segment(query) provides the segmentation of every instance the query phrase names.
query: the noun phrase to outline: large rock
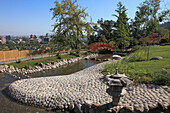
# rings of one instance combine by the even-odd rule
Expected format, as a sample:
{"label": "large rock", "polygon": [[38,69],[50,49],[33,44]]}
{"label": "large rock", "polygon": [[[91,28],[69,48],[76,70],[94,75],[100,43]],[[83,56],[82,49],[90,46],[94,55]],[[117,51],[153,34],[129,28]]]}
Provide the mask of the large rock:
{"label": "large rock", "polygon": [[155,57],[153,57],[149,60],[159,60],[163,59],[163,57],[157,56]]}
{"label": "large rock", "polygon": [[8,67],[8,65],[4,65],[4,68],[7,69]]}
{"label": "large rock", "polygon": [[14,66],[10,65],[9,69],[10,67],[10,70],[15,70]]}
{"label": "large rock", "polygon": [[113,55],[112,58],[116,60],[122,59],[121,58],[121,56],[117,55]]}

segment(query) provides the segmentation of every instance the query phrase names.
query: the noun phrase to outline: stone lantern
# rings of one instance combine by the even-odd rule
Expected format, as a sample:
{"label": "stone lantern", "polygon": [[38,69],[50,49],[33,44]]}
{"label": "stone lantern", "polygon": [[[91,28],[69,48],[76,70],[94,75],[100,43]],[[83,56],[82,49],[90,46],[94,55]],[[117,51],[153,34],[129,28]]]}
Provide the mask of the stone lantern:
{"label": "stone lantern", "polygon": [[119,102],[121,96],[123,96],[126,92],[125,88],[128,86],[128,87],[133,84],[133,80],[129,78],[124,74],[120,74],[118,73],[118,69],[116,69],[116,73],[115,74],[111,74],[110,76],[110,74],[105,76],[104,81],[109,87],[106,91],[108,94],[112,96],[112,104],[113,106],[117,106]]}

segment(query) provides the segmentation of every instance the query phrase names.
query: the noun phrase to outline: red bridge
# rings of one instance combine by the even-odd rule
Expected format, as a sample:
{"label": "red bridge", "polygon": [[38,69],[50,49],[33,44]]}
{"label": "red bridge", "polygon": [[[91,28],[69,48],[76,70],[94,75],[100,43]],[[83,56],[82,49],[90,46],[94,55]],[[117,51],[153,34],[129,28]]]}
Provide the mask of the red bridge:
{"label": "red bridge", "polygon": [[112,51],[116,48],[115,47],[110,45],[111,44],[103,43],[94,43],[87,46],[88,51],[89,50],[96,51],[103,49],[109,50]]}

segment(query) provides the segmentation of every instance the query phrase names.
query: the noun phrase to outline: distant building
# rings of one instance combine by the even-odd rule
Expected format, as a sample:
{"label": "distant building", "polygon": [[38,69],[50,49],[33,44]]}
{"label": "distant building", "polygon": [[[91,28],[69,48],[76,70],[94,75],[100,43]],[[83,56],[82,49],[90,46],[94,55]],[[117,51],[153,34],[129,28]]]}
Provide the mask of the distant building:
{"label": "distant building", "polygon": [[11,36],[9,35],[6,36],[6,41],[7,41],[11,40]]}
{"label": "distant building", "polygon": [[36,35],[32,35],[31,33],[30,38],[36,39],[37,38]]}
{"label": "distant building", "polygon": [[42,42],[42,39],[38,37],[36,37],[38,38],[34,40],[39,43]]}
{"label": "distant building", "polygon": [[51,40],[51,38],[49,37],[45,37],[44,40],[44,42],[50,42]]}
{"label": "distant building", "polygon": [[0,36],[0,43],[5,44],[6,42],[6,38],[2,36]]}

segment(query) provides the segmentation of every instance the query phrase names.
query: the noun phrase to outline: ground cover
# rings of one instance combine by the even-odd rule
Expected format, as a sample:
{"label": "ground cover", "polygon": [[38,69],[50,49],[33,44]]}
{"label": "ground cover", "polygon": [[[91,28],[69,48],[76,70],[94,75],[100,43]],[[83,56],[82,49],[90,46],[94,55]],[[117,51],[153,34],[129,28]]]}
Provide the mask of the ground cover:
{"label": "ground cover", "polygon": [[103,71],[104,74],[106,74],[106,72],[114,73],[115,72],[115,68],[119,68],[119,72],[121,73],[125,73],[130,77],[134,78],[136,84],[137,83],[147,83],[163,85],[170,85],[170,46],[154,46],[150,47],[150,54],[149,59],[153,58],[151,57],[160,56],[164,58],[160,60],[151,60],[147,61],[147,48],[143,47],[133,53],[126,58],[122,61],[118,61],[117,63],[113,63],[106,65],[104,70]]}
{"label": "ground cover", "polygon": [[[58,61],[56,62],[63,60],[64,59],[68,59],[76,57],[75,55],[65,54],[65,55],[54,56],[41,58],[37,59],[29,60],[25,61],[21,61],[17,63],[18,62],[14,63],[7,64],[9,65],[13,65],[14,67],[21,68],[32,66],[33,67],[40,64],[41,63],[46,64],[47,63],[54,62]],[[60,58],[58,57],[60,56]]]}

